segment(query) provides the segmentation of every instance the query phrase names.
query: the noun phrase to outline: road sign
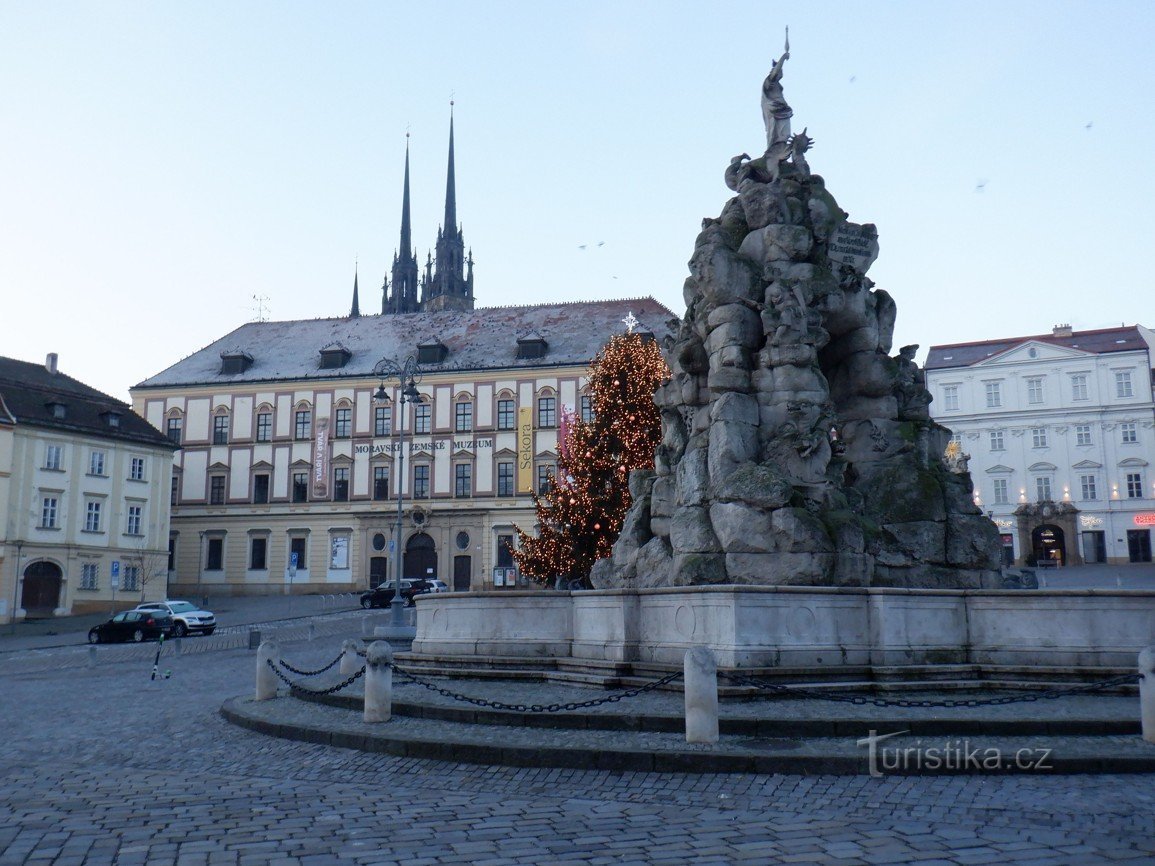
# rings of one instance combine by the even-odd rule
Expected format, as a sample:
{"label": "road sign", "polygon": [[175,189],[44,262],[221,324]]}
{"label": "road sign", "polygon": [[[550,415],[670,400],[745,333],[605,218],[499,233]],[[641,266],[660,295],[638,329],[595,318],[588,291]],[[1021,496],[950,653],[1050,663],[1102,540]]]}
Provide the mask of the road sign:
{"label": "road sign", "polygon": [[298,553],[294,551],[290,555],[290,568],[296,569],[298,565]]}
{"label": "road sign", "polygon": [[120,562],[114,559],[111,563],[111,572],[110,585],[113,590],[117,589],[119,582]]}

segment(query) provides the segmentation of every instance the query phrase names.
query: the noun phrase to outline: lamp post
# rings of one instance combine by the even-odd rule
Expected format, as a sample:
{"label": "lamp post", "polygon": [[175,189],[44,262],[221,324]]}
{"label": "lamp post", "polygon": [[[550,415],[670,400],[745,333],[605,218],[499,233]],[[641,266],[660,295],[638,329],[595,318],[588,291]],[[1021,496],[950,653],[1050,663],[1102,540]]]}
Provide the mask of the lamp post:
{"label": "lamp post", "polygon": [[390,637],[412,640],[416,632],[404,623],[404,612],[405,602],[401,593],[402,569],[402,547],[405,459],[404,404],[409,403],[421,403],[423,399],[416,386],[421,379],[422,372],[414,356],[410,355],[402,363],[392,358],[384,358],[374,366],[374,373],[379,379],[379,386],[373,397],[374,402],[383,405],[389,405],[391,401],[385,386],[386,381],[396,379],[399,391],[397,416],[394,420],[398,436],[397,514],[395,530],[394,595],[391,604]]}

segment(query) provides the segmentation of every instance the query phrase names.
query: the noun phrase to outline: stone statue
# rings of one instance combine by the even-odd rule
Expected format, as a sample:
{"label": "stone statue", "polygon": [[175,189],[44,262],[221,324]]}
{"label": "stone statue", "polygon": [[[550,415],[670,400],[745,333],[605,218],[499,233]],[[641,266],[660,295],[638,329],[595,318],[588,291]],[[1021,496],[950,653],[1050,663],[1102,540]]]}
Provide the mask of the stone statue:
{"label": "stone statue", "polygon": [[969,472],[969,463],[970,455],[963,452],[958,441],[952,439],[949,443],[944,454],[944,461],[948,470],[952,473],[960,475]]}
{"label": "stone statue", "polygon": [[772,69],[765,79],[762,88],[762,109],[767,138],[767,152],[774,150],[776,145],[783,146],[787,145],[791,136],[790,119],[794,112],[785,100],[781,81],[784,63],[790,57],[787,27],[785,50],[780,58],[772,63]]}
{"label": "stone statue", "polygon": [[895,359],[897,366],[897,373],[894,388],[894,392],[898,402],[899,418],[903,420],[925,420],[929,418],[928,407],[932,398],[925,386],[925,375],[915,362],[914,357],[919,347],[917,343],[901,347],[899,354]]}

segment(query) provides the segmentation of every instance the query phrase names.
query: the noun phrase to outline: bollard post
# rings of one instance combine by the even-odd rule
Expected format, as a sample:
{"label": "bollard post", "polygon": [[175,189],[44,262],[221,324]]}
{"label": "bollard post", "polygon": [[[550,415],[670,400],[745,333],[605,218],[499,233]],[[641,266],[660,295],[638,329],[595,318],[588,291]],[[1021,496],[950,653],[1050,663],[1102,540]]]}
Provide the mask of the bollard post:
{"label": "bollard post", "polygon": [[95,646],[90,645],[88,648],[88,653],[87,666],[91,668],[96,666],[97,658],[97,650]]}
{"label": "bollard post", "polygon": [[355,673],[358,668],[360,659],[357,653],[359,642],[352,639],[346,639],[342,645],[342,655],[339,670],[340,674],[346,677]]}
{"label": "bollard post", "polygon": [[687,652],[684,659],[684,692],[686,727],[686,742],[716,744],[719,738],[717,665],[712,651],[706,647],[695,647]]}
{"label": "bollard post", "polygon": [[308,625],[308,640],[313,641],[315,638],[316,627],[314,619],[310,619]]}
{"label": "bollard post", "polygon": [[1140,653],[1138,659],[1141,678],[1139,685],[1142,736],[1145,741],[1155,744],[1155,647],[1148,647]]}
{"label": "bollard post", "polygon": [[183,639],[177,638],[170,641],[173,645],[175,654],[179,656],[182,652]]}
{"label": "bollard post", "polygon": [[[261,643],[258,652],[256,666],[256,686],[255,701],[262,701],[276,698],[278,679],[274,670],[280,661],[280,655],[279,644],[273,640],[268,640]],[[273,666],[272,670],[269,665],[270,661]]]}
{"label": "bollard post", "polygon": [[364,615],[361,619],[361,634],[366,637],[372,634],[371,615]]}
{"label": "bollard post", "polygon": [[387,641],[374,641],[368,648],[367,653],[364,692],[364,708],[363,721],[368,722],[382,722],[389,721],[391,717],[392,685],[392,648]]}
{"label": "bollard post", "polygon": [[248,635],[248,648],[251,650],[259,649],[262,643],[261,630],[254,628],[250,628]]}

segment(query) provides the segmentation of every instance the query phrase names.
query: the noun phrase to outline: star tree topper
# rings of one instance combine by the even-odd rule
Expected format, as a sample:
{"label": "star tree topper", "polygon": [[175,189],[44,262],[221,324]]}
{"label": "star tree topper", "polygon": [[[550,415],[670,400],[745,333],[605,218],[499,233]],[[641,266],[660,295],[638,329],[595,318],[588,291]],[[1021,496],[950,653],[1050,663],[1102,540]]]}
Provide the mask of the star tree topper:
{"label": "star tree topper", "polygon": [[626,326],[628,333],[632,333],[635,327],[639,324],[639,321],[633,314],[631,310],[625,319],[621,320]]}

